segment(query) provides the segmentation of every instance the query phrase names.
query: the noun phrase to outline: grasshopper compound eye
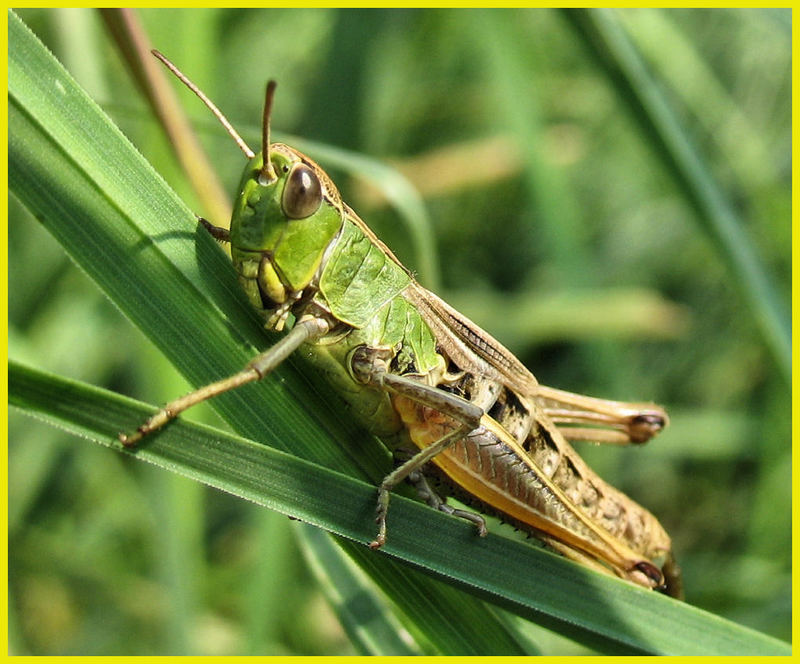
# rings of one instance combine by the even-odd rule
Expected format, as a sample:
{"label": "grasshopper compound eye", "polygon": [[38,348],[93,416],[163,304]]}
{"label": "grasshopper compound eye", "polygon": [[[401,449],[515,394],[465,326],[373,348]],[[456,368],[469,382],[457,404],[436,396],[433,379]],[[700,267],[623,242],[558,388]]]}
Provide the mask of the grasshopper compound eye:
{"label": "grasshopper compound eye", "polygon": [[310,216],[315,213],[320,206],[323,198],[321,184],[316,174],[306,165],[301,163],[295,165],[288,177],[282,199],[282,206],[284,214],[291,219],[302,219]]}

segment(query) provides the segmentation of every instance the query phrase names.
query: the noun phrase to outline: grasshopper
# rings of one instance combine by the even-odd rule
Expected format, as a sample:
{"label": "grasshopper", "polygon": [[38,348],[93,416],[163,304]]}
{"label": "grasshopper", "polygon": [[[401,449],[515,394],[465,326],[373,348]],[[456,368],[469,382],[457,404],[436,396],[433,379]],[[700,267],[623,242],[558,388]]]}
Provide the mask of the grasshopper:
{"label": "grasshopper", "polygon": [[233,266],[250,303],[263,315],[266,329],[289,331],[271,348],[254,358],[243,370],[167,404],[132,434],[119,437],[129,447],[195,404],[265,376],[295,351],[301,351],[349,404],[355,417],[392,450],[399,464],[378,486],[377,535],[370,545],[374,550],[385,544],[390,491],[408,479],[430,506],[474,523],[480,536],[487,534],[484,516],[446,504],[448,494],[516,526],[570,559],[634,583],[679,597],[682,593],[680,571],[672,556],[670,538],[652,514],[595,475],[567,441],[584,440],[616,444],[642,444],[668,424],[665,412],[655,405],[617,402],[591,398],[540,385],[530,371],[495,339],[422,286],[344,201],[326,172],[308,157],[284,144],[270,142],[270,117],[276,83],[266,85],[260,154],[250,149],[214,104],[160,52],[152,51],[220,120],[247,158],[229,230],[199,219],[216,239],[230,244]]}

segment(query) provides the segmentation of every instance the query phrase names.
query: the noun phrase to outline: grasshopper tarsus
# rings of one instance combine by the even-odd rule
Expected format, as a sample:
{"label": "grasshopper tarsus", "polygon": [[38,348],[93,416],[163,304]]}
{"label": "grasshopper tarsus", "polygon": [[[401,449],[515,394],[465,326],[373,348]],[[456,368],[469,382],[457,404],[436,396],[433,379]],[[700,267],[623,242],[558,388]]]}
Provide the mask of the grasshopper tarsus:
{"label": "grasshopper tarsus", "polygon": [[382,548],[386,541],[386,513],[387,509],[385,508],[381,511],[379,506],[379,513],[375,520],[375,521],[379,526],[378,533],[375,538],[368,545],[370,549],[375,550]]}
{"label": "grasshopper tarsus", "polygon": [[138,427],[136,434],[128,435],[122,432],[118,433],[118,439],[124,447],[129,449],[135,447],[138,443],[144,436],[147,432],[142,431],[142,427]]}
{"label": "grasshopper tarsus", "polygon": [[[185,406],[175,409],[172,404],[180,403],[188,399],[185,397],[167,405],[152,416],[143,424],[138,427],[135,433],[128,435],[121,433],[118,436],[119,441],[127,448],[131,448],[135,446],[145,437],[161,428],[173,419],[188,406]],[[190,400],[189,405],[194,404]]]}
{"label": "grasshopper tarsus", "polygon": [[162,426],[163,423],[155,426],[152,425],[153,417],[144,424],[138,427],[135,433],[128,435],[122,432],[118,433],[118,439],[124,447],[130,449],[138,445],[139,442],[145,437]]}
{"label": "grasshopper tarsus", "polygon": [[387,528],[386,519],[388,511],[388,507],[390,498],[389,490],[382,485],[379,489],[378,494],[375,523],[378,524],[378,533],[375,539],[369,543],[369,549],[376,550],[385,545]]}
{"label": "grasshopper tarsus", "polygon": [[454,508],[443,502],[437,507],[438,510],[455,517],[471,522],[477,530],[477,535],[480,537],[485,537],[488,533],[488,531],[485,520],[481,515],[465,510]]}

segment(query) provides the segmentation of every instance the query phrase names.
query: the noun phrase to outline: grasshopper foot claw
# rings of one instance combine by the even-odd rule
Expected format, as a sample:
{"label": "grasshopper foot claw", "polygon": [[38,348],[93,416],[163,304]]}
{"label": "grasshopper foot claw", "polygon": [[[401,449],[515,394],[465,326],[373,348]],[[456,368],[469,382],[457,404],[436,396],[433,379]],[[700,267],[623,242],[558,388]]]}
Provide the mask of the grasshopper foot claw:
{"label": "grasshopper foot claw", "polygon": [[118,433],[118,440],[127,448],[134,447],[143,436],[142,432],[138,429],[137,432],[129,436],[124,433]]}

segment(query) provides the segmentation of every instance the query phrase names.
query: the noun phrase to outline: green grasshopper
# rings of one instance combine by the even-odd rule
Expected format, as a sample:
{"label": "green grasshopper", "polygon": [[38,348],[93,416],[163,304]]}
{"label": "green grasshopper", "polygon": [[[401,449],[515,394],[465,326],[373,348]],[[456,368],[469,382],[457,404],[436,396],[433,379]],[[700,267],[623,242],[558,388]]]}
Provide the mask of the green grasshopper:
{"label": "green grasshopper", "polygon": [[473,522],[483,536],[487,527],[481,515],[447,505],[445,496],[452,495],[502,518],[572,560],[677,597],[681,595],[680,572],[672,557],[670,538],[653,515],[597,476],[571,447],[567,440],[588,440],[617,444],[644,443],[668,424],[667,416],[660,407],[595,399],[543,386],[509,350],[420,284],[342,199],[330,177],[313,161],[288,145],[270,142],[269,128],[275,82],[267,84],[260,154],[253,153],[212,102],[163,55],[152,52],[209,107],[248,158],[229,230],[200,220],[216,239],[230,244],[233,265],[249,301],[264,316],[266,329],[289,332],[237,374],[206,386],[166,405],[130,436],[119,436],[130,447],[193,405],[244,384],[262,379],[298,348],[324,374],[366,428],[381,439],[394,453],[399,465],[379,485],[377,507],[378,533],[370,546],[376,550],[386,542],[390,491],[408,479],[431,507]]}

